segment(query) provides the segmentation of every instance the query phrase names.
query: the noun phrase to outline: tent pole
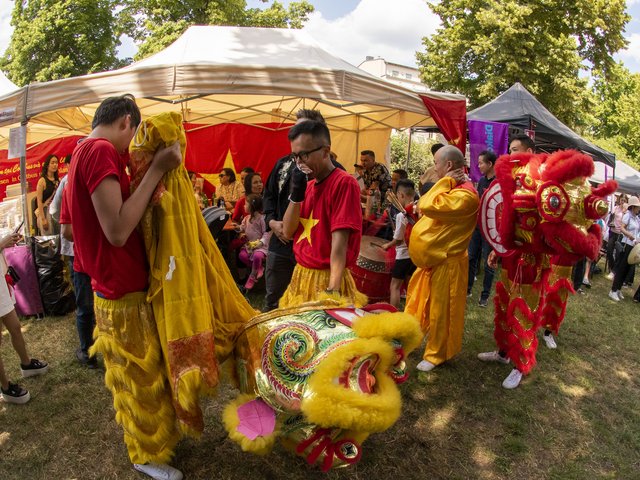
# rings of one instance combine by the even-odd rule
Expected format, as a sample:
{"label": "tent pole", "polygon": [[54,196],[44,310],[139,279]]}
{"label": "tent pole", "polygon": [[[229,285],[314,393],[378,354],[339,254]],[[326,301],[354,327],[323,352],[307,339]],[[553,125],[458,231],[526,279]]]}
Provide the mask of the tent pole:
{"label": "tent pole", "polygon": [[613,170],[612,175],[612,179],[616,180],[615,179],[616,165],[616,161],[615,154],[614,155]]}
{"label": "tent pole", "polygon": [[412,141],[412,134],[413,130],[410,126],[409,131],[408,147],[407,158],[405,164],[405,169],[408,173],[409,169],[410,160]]}
{"label": "tent pole", "polygon": [[24,144],[19,146],[21,150],[20,163],[20,173],[21,195],[22,210],[24,226],[23,230],[26,234],[25,237],[31,237],[31,225],[30,223],[31,219],[29,215],[29,207],[27,203],[27,188],[28,188],[26,175],[26,161],[27,127],[29,119],[27,115],[27,110],[30,88],[27,84],[24,98],[23,115],[23,119],[21,122],[21,127],[25,128],[24,140]]}
{"label": "tent pole", "polygon": [[358,155],[360,150],[359,140],[360,130],[360,115],[356,115],[356,147],[355,156],[354,154],[355,159],[354,163],[358,163],[359,159]]}
{"label": "tent pole", "polygon": [[[24,231],[28,232],[26,236],[30,236],[31,228],[30,221],[30,217],[28,214],[29,210],[27,202],[27,191],[26,168],[26,134],[25,136],[25,143],[22,145],[20,147],[22,153],[20,157],[20,172],[21,194],[22,211],[24,224],[25,228]],[[21,124],[26,130],[26,122]]]}

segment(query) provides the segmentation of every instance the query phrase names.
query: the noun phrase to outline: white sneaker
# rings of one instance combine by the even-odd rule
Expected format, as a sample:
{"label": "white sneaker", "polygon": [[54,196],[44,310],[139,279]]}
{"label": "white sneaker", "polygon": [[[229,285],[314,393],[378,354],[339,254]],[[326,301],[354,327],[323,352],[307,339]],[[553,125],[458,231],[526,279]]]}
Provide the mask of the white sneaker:
{"label": "white sneaker", "polygon": [[547,335],[543,335],[543,339],[546,345],[549,349],[556,349],[557,345],[554,338],[552,334],[551,333]]}
{"label": "white sneaker", "polygon": [[625,298],[623,295],[621,290],[619,290],[616,292],[619,299],[622,300]]}
{"label": "white sneaker", "polygon": [[606,278],[609,280],[613,280],[614,278],[614,272],[609,272],[611,273],[607,274]]}
{"label": "white sneaker", "polygon": [[501,356],[498,351],[492,351],[490,352],[483,352],[478,354],[477,356],[481,361],[490,362],[498,362],[504,364],[510,364],[510,359],[506,357]]}
{"label": "white sneaker", "polygon": [[138,471],[143,473],[156,480],[183,480],[183,473],[177,469],[166,464],[146,463],[148,464],[133,464],[133,468]]}
{"label": "white sneaker", "polygon": [[417,364],[416,368],[421,371],[426,372],[433,370],[433,369],[437,366],[432,363],[428,361],[424,360],[423,360]]}
{"label": "white sneaker", "polygon": [[518,386],[521,381],[523,375],[518,369],[513,369],[509,375],[505,379],[501,385],[506,389],[514,389]]}
{"label": "white sneaker", "polygon": [[611,300],[618,302],[620,301],[620,299],[616,291],[610,291],[608,295]]}

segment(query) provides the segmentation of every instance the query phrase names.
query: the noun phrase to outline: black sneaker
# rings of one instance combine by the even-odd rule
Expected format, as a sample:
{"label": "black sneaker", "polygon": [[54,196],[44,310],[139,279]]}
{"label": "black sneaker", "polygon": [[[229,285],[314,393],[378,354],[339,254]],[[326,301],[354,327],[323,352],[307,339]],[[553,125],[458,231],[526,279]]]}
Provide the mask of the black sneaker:
{"label": "black sneaker", "polygon": [[98,367],[98,361],[96,356],[90,356],[88,359],[87,364],[87,368],[92,369],[97,369]]}
{"label": "black sneaker", "polygon": [[481,307],[487,307],[488,305],[488,299],[484,298],[485,299],[480,299],[478,305]]}
{"label": "black sneaker", "polygon": [[48,371],[48,363],[40,361],[34,358],[32,358],[29,365],[21,365],[21,373],[24,378],[43,374]]}
{"label": "black sneaker", "polygon": [[98,368],[98,364],[96,356],[90,356],[79,347],[76,351],[76,357],[78,361],[82,366],[86,366],[90,369],[94,369]]}
{"label": "black sneaker", "polygon": [[23,404],[27,403],[30,399],[30,393],[24,388],[17,384],[9,383],[9,386],[7,390],[0,388],[0,397],[4,402],[18,404]]}

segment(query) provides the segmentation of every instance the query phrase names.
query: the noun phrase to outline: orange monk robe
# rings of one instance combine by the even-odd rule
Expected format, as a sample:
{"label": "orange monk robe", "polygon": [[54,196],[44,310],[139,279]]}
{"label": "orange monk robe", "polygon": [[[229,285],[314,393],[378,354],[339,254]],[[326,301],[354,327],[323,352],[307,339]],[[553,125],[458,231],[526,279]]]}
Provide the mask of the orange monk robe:
{"label": "orange monk robe", "polygon": [[405,311],[415,316],[421,323],[423,332],[429,335],[423,359],[438,366],[461,351],[468,278],[468,245],[476,225],[479,200],[476,192],[469,181],[456,187],[456,182],[450,177],[443,177],[419,201],[418,206],[422,216],[412,229],[409,246],[409,254],[417,269],[409,283]]}

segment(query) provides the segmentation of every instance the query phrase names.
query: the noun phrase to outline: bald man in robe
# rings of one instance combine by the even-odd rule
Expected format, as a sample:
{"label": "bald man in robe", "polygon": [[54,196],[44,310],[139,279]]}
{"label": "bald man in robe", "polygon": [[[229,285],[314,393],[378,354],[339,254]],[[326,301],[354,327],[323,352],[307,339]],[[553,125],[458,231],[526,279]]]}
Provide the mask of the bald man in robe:
{"label": "bald man in robe", "polygon": [[428,337],[423,359],[417,366],[418,370],[429,371],[452,358],[461,351],[468,276],[468,259],[467,248],[476,225],[479,199],[475,189],[464,173],[465,159],[461,151],[453,146],[445,146],[435,153],[435,169],[439,180],[429,191],[420,198],[418,205],[421,217],[412,229],[409,246],[410,257],[418,268],[409,282],[405,311],[415,316],[421,323],[423,331]]}

